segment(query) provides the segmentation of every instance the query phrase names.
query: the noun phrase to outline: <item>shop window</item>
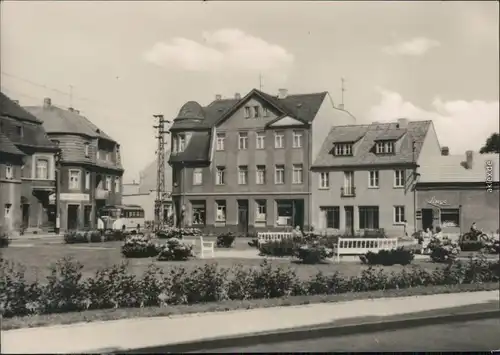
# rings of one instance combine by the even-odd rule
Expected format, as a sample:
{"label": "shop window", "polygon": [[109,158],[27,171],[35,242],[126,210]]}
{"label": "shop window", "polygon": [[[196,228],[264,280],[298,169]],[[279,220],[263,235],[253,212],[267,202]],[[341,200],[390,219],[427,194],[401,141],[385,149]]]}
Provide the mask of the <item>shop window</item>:
{"label": "shop window", "polygon": [[206,218],[205,220],[206,212],[206,206],[205,201],[193,201],[191,202],[192,206],[192,224],[195,225],[205,225],[205,224]]}
{"label": "shop window", "polygon": [[460,213],[459,209],[442,209],[440,210],[440,214],[441,226],[444,227],[460,227]]}
{"label": "shop window", "polygon": [[279,226],[292,226],[293,224],[293,220],[292,216],[293,212],[293,205],[292,201],[277,201],[277,223],[275,223]]}

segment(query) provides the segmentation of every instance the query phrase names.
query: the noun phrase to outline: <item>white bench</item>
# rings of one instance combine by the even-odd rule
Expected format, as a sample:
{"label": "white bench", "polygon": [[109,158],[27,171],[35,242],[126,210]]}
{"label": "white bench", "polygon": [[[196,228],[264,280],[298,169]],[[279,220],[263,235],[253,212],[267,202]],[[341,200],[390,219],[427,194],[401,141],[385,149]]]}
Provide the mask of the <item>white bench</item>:
{"label": "white bench", "polygon": [[387,250],[396,249],[398,246],[398,238],[339,238],[336,248],[337,261],[340,262],[340,255],[359,255],[367,253],[370,251],[373,252],[377,252],[381,250]]}
{"label": "white bench", "polygon": [[215,242],[211,241],[204,241],[202,236],[200,236],[200,240],[201,256],[202,260],[205,256],[205,252],[209,252],[213,259],[215,256],[215,252],[214,248],[215,246]]}
{"label": "white bench", "polygon": [[258,235],[258,245],[260,248],[261,244],[264,244],[270,242],[275,242],[293,238],[293,233],[289,232],[259,232]]}

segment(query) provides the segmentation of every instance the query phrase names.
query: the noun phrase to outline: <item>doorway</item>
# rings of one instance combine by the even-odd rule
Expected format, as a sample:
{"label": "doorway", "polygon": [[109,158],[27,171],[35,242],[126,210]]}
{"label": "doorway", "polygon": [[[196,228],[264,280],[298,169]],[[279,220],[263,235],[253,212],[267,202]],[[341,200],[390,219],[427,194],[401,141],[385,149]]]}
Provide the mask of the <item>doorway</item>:
{"label": "doorway", "polygon": [[67,210],[67,229],[70,230],[77,230],[78,228],[78,219],[79,205],[68,205]]}
{"label": "doorway", "polygon": [[24,229],[29,228],[29,222],[30,208],[30,204],[22,204],[22,225]]}
{"label": "doorway", "polygon": [[243,234],[247,237],[249,224],[248,218],[249,220],[248,200],[237,200],[238,208],[238,232]]}
{"label": "doorway", "polygon": [[92,207],[91,205],[87,205],[85,206],[84,207],[84,228],[91,228],[91,219]]}
{"label": "doorway", "polygon": [[293,220],[293,226],[294,228],[298,226],[299,226],[302,231],[304,227],[304,200],[296,199],[298,200],[293,200],[293,215],[294,213]]}
{"label": "doorway", "polygon": [[344,206],[345,212],[345,231],[347,235],[352,236],[354,235],[354,207],[352,206]]}
{"label": "doorway", "polygon": [[433,209],[422,209],[422,227],[424,231],[428,229],[426,228],[433,228]]}

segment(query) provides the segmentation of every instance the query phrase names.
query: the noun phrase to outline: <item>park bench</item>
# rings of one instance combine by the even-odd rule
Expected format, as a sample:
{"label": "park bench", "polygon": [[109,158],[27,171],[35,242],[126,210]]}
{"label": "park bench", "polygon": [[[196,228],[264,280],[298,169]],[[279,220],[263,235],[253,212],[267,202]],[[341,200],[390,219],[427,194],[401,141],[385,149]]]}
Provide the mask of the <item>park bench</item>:
{"label": "park bench", "polygon": [[[212,256],[210,257],[215,257],[215,242],[211,241],[204,241],[202,236],[200,236],[200,258],[204,258],[205,257],[205,253],[207,252]],[[192,245],[193,247],[196,246],[196,239],[185,238],[181,239],[186,243]]]}
{"label": "park bench", "polygon": [[360,255],[368,253],[369,251],[373,252],[377,252],[381,250],[387,250],[396,249],[398,246],[398,238],[339,238],[338,242],[336,246],[336,251],[337,261],[340,262],[341,255]]}
{"label": "park bench", "polygon": [[275,242],[293,238],[293,233],[289,232],[259,232],[257,236],[258,242],[258,244],[259,248],[261,244],[264,244],[270,242]]}

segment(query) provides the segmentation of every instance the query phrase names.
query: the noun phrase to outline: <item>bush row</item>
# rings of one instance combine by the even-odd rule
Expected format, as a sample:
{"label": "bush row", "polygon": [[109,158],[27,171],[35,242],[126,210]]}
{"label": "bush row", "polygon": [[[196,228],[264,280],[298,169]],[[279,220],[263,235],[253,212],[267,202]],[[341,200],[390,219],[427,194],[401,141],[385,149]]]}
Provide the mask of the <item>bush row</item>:
{"label": "bush row", "polygon": [[407,288],[421,286],[466,284],[498,281],[500,272],[499,262],[491,263],[483,258],[471,259],[466,262],[458,262],[430,271],[417,267],[406,268],[399,272],[390,273],[370,267],[354,277],[345,277],[337,272],[332,275],[325,275],[320,272],[307,280],[300,280],[292,269],[275,267],[264,261],[259,268],[243,268],[240,264],[231,268],[221,268],[214,264],[208,264],[196,268],[189,272],[183,267],[174,268],[166,273],[152,265],[141,277],[129,274],[126,263],[99,270],[91,278],[82,279],[82,264],[69,258],[64,258],[51,267],[51,273],[43,283],[38,281],[31,282],[24,277],[24,267],[2,260],[1,265],[3,273],[0,279],[0,313],[5,317],[80,311],[88,309],[99,309],[162,306],[231,300],[241,300],[284,297],[298,295],[337,294],[344,293]]}
{"label": "bush row", "polygon": [[127,238],[121,250],[123,256],[127,258],[141,258],[156,257],[160,261],[179,261],[186,260],[193,255],[192,250],[193,246],[184,243],[180,240],[176,238],[169,238],[164,245],[153,242],[149,236],[145,235],[134,235]]}
{"label": "bush row", "polygon": [[123,241],[129,235],[127,232],[118,230],[110,230],[102,231],[98,230],[84,231],[80,231],[72,230],[65,232],[63,237],[66,244],[91,243],[95,243],[109,241]]}
{"label": "bush row", "polygon": [[196,228],[183,228],[169,227],[165,227],[167,228],[161,230],[156,233],[156,236],[160,239],[168,239],[172,238],[183,239],[183,237],[188,236],[200,236],[202,235],[201,230],[200,230]]}

